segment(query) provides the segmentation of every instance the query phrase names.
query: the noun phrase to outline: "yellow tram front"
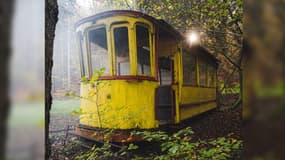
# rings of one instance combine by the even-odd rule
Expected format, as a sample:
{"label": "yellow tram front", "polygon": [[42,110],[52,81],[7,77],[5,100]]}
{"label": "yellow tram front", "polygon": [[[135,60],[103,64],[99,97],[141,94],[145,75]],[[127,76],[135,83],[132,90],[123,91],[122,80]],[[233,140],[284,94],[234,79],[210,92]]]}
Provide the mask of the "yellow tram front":
{"label": "yellow tram front", "polygon": [[[93,71],[105,68],[104,74],[99,77],[100,86],[81,83],[80,93],[81,97],[81,104],[80,127],[90,130],[94,130],[101,128],[121,129],[121,130],[138,128],[143,129],[157,128],[162,125],[178,123],[183,120],[216,107],[216,72],[217,64],[215,59],[199,47],[193,50],[184,45],[184,37],[177,31],[165,22],[139,12],[118,10],[105,12],[83,19],[76,24],[76,31],[79,37],[80,53],[81,76],[91,80],[94,75]],[[199,66],[203,63],[207,66],[203,72],[205,85],[201,87]],[[195,81],[192,86],[191,78]],[[92,97],[89,93],[93,93]]]}
{"label": "yellow tram front", "polygon": [[82,20],[77,26],[76,30],[80,38],[81,50],[80,59],[81,61],[82,77],[92,77],[94,70],[106,69],[103,75],[98,79],[106,84],[99,87],[81,84],[81,91],[80,93],[82,97],[87,97],[91,90],[99,90],[91,99],[81,98],[81,105],[82,113],[79,124],[92,127],[125,129],[136,128],[154,128],[159,126],[155,118],[155,88],[158,86],[157,79],[155,46],[154,25],[151,21],[128,12],[124,11],[112,11]]}

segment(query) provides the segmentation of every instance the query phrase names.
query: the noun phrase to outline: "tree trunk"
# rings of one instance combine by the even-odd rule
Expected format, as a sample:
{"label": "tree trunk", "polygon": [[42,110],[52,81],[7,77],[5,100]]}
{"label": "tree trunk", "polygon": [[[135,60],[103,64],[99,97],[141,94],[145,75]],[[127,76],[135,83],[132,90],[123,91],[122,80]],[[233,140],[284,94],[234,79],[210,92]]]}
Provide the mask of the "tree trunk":
{"label": "tree trunk", "polygon": [[51,89],[52,84],[51,83],[52,70],[53,62],[53,43],[54,41],[56,24],[58,20],[58,7],[57,0],[46,0],[45,7],[46,5],[45,12],[45,128],[46,126],[45,134],[45,143],[46,149],[45,154],[45,158],[48,159],[50,155],[50,145],[48,137],[49,133],[50,112],[52,102]]}
{"label": "tree trunk", "polygon": [[6,155],[6,150],[7,128],[7,121],[9,113],[10,105],[10,101],[8,97],[9,80],[8,77],[9,66],[10,54],[10,39],[11,23],[12,15],[13,0],[4,0],[0,1],[0,92],[0,145],[0,160],[4,159]]}

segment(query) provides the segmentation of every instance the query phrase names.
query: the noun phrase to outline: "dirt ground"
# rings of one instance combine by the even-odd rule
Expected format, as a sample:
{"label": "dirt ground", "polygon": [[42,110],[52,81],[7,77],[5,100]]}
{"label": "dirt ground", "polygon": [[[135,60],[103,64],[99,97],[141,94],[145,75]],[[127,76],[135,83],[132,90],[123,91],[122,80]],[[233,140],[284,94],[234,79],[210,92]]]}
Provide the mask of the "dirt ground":
{"label": "dirt ground", "polygon": [[250,119],[243,123],[243,127],[244,151],[243,151],[245,159],[264,159],[277,160],[281,160],[285,159],[285,155],[284,151],[285,145],[285,124],[284,126],[285,118],[285,108],[283,102],[281,98],[265,98],[257,101],[252,110],[252,114]]}

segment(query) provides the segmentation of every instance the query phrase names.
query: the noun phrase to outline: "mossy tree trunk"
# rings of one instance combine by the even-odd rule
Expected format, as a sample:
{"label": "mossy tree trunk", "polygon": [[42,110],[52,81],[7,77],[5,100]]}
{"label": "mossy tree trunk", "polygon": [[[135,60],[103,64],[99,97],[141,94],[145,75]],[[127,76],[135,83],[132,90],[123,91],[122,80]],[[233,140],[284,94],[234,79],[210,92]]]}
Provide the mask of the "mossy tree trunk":
{"label": "mossy tree trunk", "polygon": [[52,84],[51,83],[52,70],[53,62],[53,43],[54,41],[56,24],[58,20],[58,7],[57,0],[46,0],[45,7],[45,128],[46,126],[45,135],[45,143],[46,149],[45,156],[47,160],[50,155],[50,145],[48,137],[49,132],[50,112],[52,102],[51,89]]}

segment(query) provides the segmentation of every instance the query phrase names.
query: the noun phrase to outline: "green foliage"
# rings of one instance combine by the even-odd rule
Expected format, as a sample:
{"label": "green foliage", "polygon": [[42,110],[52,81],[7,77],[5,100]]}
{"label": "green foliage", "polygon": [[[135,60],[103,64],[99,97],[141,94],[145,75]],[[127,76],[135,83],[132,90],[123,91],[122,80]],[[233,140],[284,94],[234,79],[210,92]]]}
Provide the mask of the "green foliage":
{"label": "green foliage", "polygon": [[232,138],[228,138],[222,137],[217,139],[206,141],[201,141],[193,142],[191,137],[194,133],[190,127],[187,127],[170,136],[163,132],[137,132],[136,134],[143,135],[143,138],[148,141],[157,141],[161,142],[161,150],[163,154],[157,156],[151,157],[158,160],[171,159],[197,159],[201,160],[212,159],[217,159],[221,160],[230,158],[233,152],[239,150],[241,147],[241,141]]}
{"label": "green foliage", "polygon": [[221,137],[216,139],[206,140],[205,141],[199,140],[195,142],[191,138],[194,133],[190,126],[171,135],[161,131],[154,131],[156,132],[148,131],[141,131],[143,132],[136,131],[132,132],[132,135],[140,135],[145,140],[151,142],[159,142],[160,146],[160,153],[151,153],[142,157],[141,155],[137,155],[134,151],[139,149],[139,147],[132,143],[126,146],[122,146],[119,151],[112,151],[110,143],[106,142],[102,147],[93,146],[89,151],[77,157],[77,159],[119,159],[129,159],[140,160],[144,159],[155,160],[161,160],[182,159],[205,160],[212,159],[225,160],[233,157],[235,153],[241,150],[241,141],[230,137],[231,135],[225,137]]}
{"label": "green foliage", "polygon": [[231,138],[220,137],[220,138],[213,140],[209,142],[202,142],[203,145],[208,145],[209,147],[209,149],[205,150],[199,150],[199,154],[204,158],[202,159],[214,159],[225,160],[231,158],[231,151],[235,150],[239,150],[241,146],[241,141]]}
{"label": "green foliage", "polygon": [[240,84],[237,83],[237,84],[232,87],[230,87],[226,88],[224,84],[224,82],[220,82],[219,85],[219,89],[221,92],[221,94],[239,94],[240,92]]}
{"label": "green foliage", "polygon": [[104,73],[106,70],[106,68],[102,68],[99,70],[95,70],[94,69],[93,74],[91,78],[90,81],[89,81],[86,83],[83,84],[99,85],[101,82],[97,80],[99,80],[99,76],[100,78]]}
{"label": "green foliage", "polygon": [[72,110],[72,115],[80,115],[84,114],[83,110],[81,108],[78,110]]}
{"label": "green foliage", "polygon": [[130,145],[129,143],[128,150],[133,150],[138,149],[138,146],[131,143]]}
{"label": "green foliage", "polygon": [[88,80],[87,77],[82,77],[82,79],[81,79],[83,84],[86,85],[88,84]]}
{"label": "green foliage", "polygon": [[65,93],[65,95],[63,96],[67,97],[76,98],[77,97],[76,92],[72,91],[74,92],[69,93]]}
{"label": "green foliage", "polygon": [[240,92],[240,88],[239,87],[236,87],[232,88],[225,88],[222,93],[223,94],[239,94]]}
{"label": "green foliage", "polygon": [[123,159],[127,159],[129,153],[128,152],[132,150],[135,150],[139,147],[133,144],[132,143],[127,146],[122,146],[120,150],[116,151],[113,151],[111,143],[107,142],[106,142],[102,145],[104,146],[98,146],[94,145],[89,151],[83,154],[77,156],[75,159],[85,160],[92,160],[97,159],[101,160],[118,159],[118,158]]}
{"label": "green foliage", "polygon": [[204,30],[214,29],[221,30],[221,27],[226,28],[232,31],[240,34],[241,28],[240,24],[242,20],[242,7],[243,3],[242,0],[229,0],[225,1],[217,0],[204,0],[196,1],[164,0],[159,0],[151,2],[147,0],[138,0],[138,4],[141,10],[153,16],[158,18],[160,17],[166,20],[177,28],[183,28],[192,26],[200,28]]}

